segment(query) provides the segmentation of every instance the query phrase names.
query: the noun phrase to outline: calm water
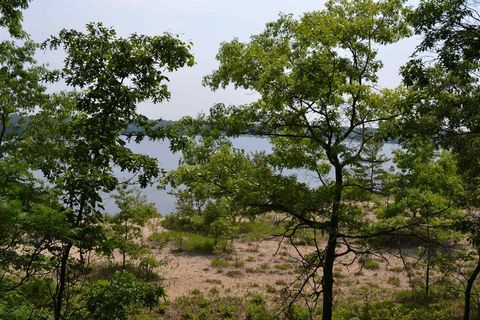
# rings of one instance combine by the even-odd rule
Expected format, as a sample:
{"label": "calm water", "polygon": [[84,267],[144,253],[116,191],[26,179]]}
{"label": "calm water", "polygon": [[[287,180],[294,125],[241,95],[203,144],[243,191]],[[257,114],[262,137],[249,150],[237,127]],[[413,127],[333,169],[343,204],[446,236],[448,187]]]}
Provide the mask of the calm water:
{"label": "calm water", "polygon": [[[138,144],[131,142],[126,145],[134,152],[151,156],[158,159],[159,167],[168,170],[175,169],[178,165],[181,155],[180,153],[174,154],[169,150],[169,141],[152,141],[146,139]],[[143,189],[142,193],[146,196],[148,201],[155,204],[160,213],[165,214],[173,212],[175,208],[175,198],[169,194],[169,190],[160,190],[154,185]],[[246,136],[233,139],[233,144],[235,148],[243,149],[247,152],[260,151],[271,152],[271,147],[268,140],[255,137]],[[285,173],[297,175],[300,180],[311,185],[316,185],[318,182],[311,173],[301,170],[290,170]],[[106,195],[104,199],[106,211],[110,213],[114,213],[118,210],[111,196]],[[389,158],[393,151],[397,146],[393,144],[386,144],[381,152]],[[129,177],[129,175],[118,171],[117,175],[121,180]]]}

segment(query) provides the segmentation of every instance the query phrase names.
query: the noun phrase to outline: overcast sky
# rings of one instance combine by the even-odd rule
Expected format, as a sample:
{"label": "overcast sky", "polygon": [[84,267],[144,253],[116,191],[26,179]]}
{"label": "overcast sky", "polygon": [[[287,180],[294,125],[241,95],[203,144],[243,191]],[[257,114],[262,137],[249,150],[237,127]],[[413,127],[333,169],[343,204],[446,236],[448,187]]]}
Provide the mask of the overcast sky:
{"label": "overcast sky", "polygon": [[[307,11],[320,10],[323,6],[324,0],[34,0],[24,14],[24,27],[34,40],[43,41],[50,35],[55,34],[63,28],[83,29],[87,22],[101,22],[116,29],[119,34],[125,36],[133,32],[151,35],[160,34],[166,31],[179,34],[182,40],[193,42],[193,51],[197,64],[192,68],[184,68],[171,77],[170,87],[173,94],[171,100],[158,105],[146,103],[140,107],[140,112],[152,118],[177,119],[185,115],[192,115],[208,111],[209,107],[218,102],[229,104],[239,104],[251,101],[255,98],[254,93],[230,89],[213,92],[201,85],[202,77],[214,70],[217,64],[215,58],[220,43],[238,37],[242,40],[247,40],[250,35],[261,32],[266,22],[275,20],[279,13],[292,13],[297,16]],[[398,69],[407,59],[413,50],[416,40],[409,39],[380,50],[380,56],[385,65],[380,75],[380,86],[391,87],[399,83]],[[39,57],[39,61],[47,62],[56,67],[61,65],[62,56],[58,53],[45,53]]]}

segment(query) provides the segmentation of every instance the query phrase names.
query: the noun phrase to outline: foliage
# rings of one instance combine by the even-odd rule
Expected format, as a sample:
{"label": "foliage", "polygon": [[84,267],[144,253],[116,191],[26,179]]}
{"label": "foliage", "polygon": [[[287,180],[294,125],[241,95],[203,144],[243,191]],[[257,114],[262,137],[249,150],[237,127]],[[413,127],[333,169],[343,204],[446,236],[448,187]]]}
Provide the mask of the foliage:
{"label": "foliage", "polygon": [[48,320],[52,319],[51,312],[48,307],[50,301],[49,294],[53,286],[53,281],[47,277],[41,276],[37,277],[30,277],[28,282],[27,282],[17,290],[0,294],[0,318],[4,319],[23,320]]}
{"label": "foliage", "polygon": [[57,247],[56,240],[67,238],[69,230],[58,205],[56,195],[38,182],[28,170],[28,165],[24,163],[17,163],[10,157],[0,161],[0,277],[0,293],[13,290],[29,281],[30,276],[42,275],[53,267],[51,261],[46,255],[47,250]]}
{"label": "foliage", "polygon": [[[61,229],[64,224],[60,215],[55,195],[35,179],[31,172],[31,165],[23,160],[19,151],[27,126],[31,131],[36,125],[28,121],[28,115],[45,102],[47,98],[42,80],[45,70],[42,66],[37,65],[34,55],[38,46],[30,40],[22,41],[0,41],[0,48],[0,226],[0,278],[5,280],[0,287],[0,292],[10,291],[27,282],[31,276],[44,272],[52,267],[44,253],[54,239],[66,235]],[[12,36],[19,37],[26,36],[21,29],[21,9],[28,6],[28,1],[7,1],[0,3],[0,25],[8,28]]]}
{"label": "foliage", "polygon": [[[149,240],[155,242],[158,246],[163,247],[168,244],[172,244],[172,249],[177,251],[191,253],[206,254],[210,254],[214,253],[216,247],[215,242],[213,238],[196,233],[182,232],[176,231],[169,231],[163,232],[154,233],[149,236]],[[220,243],[220,245],[224,245],[224,243]]]}
{"label": "foliage", "polygon": [[403,114],[395,126],[400,129],[400,135],[407,139],[419,134],[427,139],[433,139],[437,144],[454,151],[458,159],[464,182],[467,184],[466,191],[470,194],[468,200],[477,206],[479,192],[478,187],[479,165],[478,147],[480,141],[478,137],[480,120],[477,105],[480,92],[478,83],[479,59],[478,40],[479,22],[477,1],[463,0],[445,0],[437,1],[422,1],[409,18],[417,34],[423,38],[416,51],[416,55],[402,68],[403,82],[409,88],[403,103],[399,104]]}
{"label": "foliage", "polygon": [[[477,108],[479,95],[478,76],[479,66],[478,33],[480,26],[478,12],[478,1],[462,0],[447,0],[435,1],[425,0],[408,17],[416,33],[422,37],[422,41],[417,48],[416,54],[403,68],[402,72],[404,83],[408,88],[404,101],[400,106],[404,113],[395,125],[398,133],[406,140],[419,136],[433,141],[438,145],[453,152],[459,164],[458,168],[465,186],[465,205],[478,207],[479,201],[479,152],[478,154],[480,120]],[[466,277],[464,319],[470,319],[470,296],[473,284],[480,271],[480,264]],[[467,227],[466,233],[471,234]],[[467,216],[466,221],[470,220]]]}
{"label": "foliage", "polygon": [[86,297],[86,307],[88,311],[87,319],[97,319],[102,320],[113,319],[124,320],[131,319],[142,308],[146,308],[151,309],[158,306],[161,298],[165,298],[165,293],[163,287],[155,284],[148,284],[136,278],[132,274],[122,271],[117,271],[110,280],[99,280],[91,285],[91,287]]}
{"label": "foliage", "polygon": [[215,296],[208,298],[199,294],[197,295],[192,295],[180,298],[172,303],[167,309],[164,319],[190,319],[194,320],[209,319],[234,319],[257,320],[265,320],[274,319],[274,315],[268,310],[265,299],[260,294],[254,294],[251,298],[247,297],[243,298],[239,297],[225,297]]}
{"label": "foliage", "polygon": [[364,261],[362,265],[365,269],[374,270],[379,269],[379,263],[375,261],[367,260],[365,261]]}
{"label": "foliage", "polygon": [[282,234],[284,231],[282,227],[277,223],[272,222],[270,219],[260,216],[255,218],[255,220],[240,222],[238,234],[240,238],[249,241],[257,241],[265,239],[273,236]]}
{"label": "foliage", "polygon": [[[22,146],[23,157],[32,163],[34,169],[40,170],[58,196],[62,206],[62,213],[67,224],[68,237],[55,239],[57,245],[48,248],[51,259],[55,264],[57,284],[53,299],[55,320],[62,318],[76,291],[74,284],[85,268],[87,253],[100,249],[106,235],[101,225],[102,194],[114,190],[119,181],[112,171],[114,166],[137,175],[139,184],[142,188],[157,177],[159,172],[156,160],[147,156],[136,154],[127,148],[121,134],[130,123],[136,123],[145,127],[148,133],[154,124],[144,116],[137,113],[137,105],[147,99],[157,103],[169,98],[170,94],[165,83],[169,79],[163,74],[193,63],[193,58],[189,51],[190,46],[171,34],[159,36],[146,36],[134,34],[127,38],[118,37],[115,31],[100,24],[88,24],[85,32],[62,30],[58,36],[52,37],[43,44],[44,49],[63,49],[66,54],[63,68],[51,76],[53,80],[61,79],[71,88],[72,92],[53,94],[47,104],[35,114],[32,121],[43,125],[27,135]],[[74,246],[79,252],[79,258],[70,255]],[[144,136],[138,135],[135,141],[140,142]],[[151,135],[159,139],[161,134]]]}
{"label": "foliage", "polygon": [[220,258],[216,257],[212,259],[211,263],[212,267],[219,268],[223,268],[228,266],[229,264],[227,260]]}
{"label": "foliage", "polygon": [[400,304],[393,301],[381,301],[362,306],[360,312],[355,312],[350,309],[343,307],[338,308],[335,312],[334,319],[339,319],[382,320],[392,319],[409,320],[434,320],[441,319],[445,320],[450,319],[461,319],[459,316],[455,306],[447,303],[438,303],[427,306],[424,305],[420,306],[413,304]]}
{"label": "foliage", "polygon": [[387,204],[382,214],[386,217],[399,214],[411,217],[435,218],[435,215],[452,219],[459,213],[454,211],[461,203],[463,192],[462,180],[457,173],[457,165],[455,159],[451,153],[444,151],[437,153],[429,142],[418,140],[414,140],[405,145],[406,151],[398,150],[394,151],[394,161],[399,171],[391,175],[389,183],[390,192],[394,197],[393,203]]}
{"label": "foliage", "polygon": [[417,266],[426,267],[425,274],[425,293],[427,297],[430,289],[430,272],[436,265],[437,260],[441,259],[442,252],[448,252],[452,245],[459,236],[454,227],[458,220],[462,218],[461,206],[463,195],[463,183],[457,172],[457,164],[452,154],[446,151],[436,152],[431,142],[420,140],[411,140],[404,144],[404,150],[394,150],[394,161],[399,172],[391,174],[390,180],[387,184],[390,192],[393,196],[393,201],[385,205],[379,213],[382,223],[389,225],[395,224],[402,229],[397,235],[401,238],[405,234],[409,234],[416,238],[420,247],[419,260],[424,263],[416,263]]}
{"label": "foliage", "polygon": [[125,268],[126,262],[126,256],[136,257],[145,268],[149,269],[155,265],[151,260],[150,256],[143,254],[146,248],[142,248],[141,244],[138,243],[138,240],[142,239],[143,229],[148,221],[159,216],[159,214],[153,204],[146,203],[146,198],[140,194],[139,190],[129,190],[118,188],[118,195],[114,196],[116,203],[120,210],[117,214],[113,216],[110,220],[113,233],[109,242],[111,246],[119,249],[122,256],[122,264]]}
{"label": "foliage", "polygon": [[[257,319],[274,319],[276,310],[268,307],[265,302],[265,298],[258,294],[254,293],[245,297],[220,297],[216,295],[208,297],[198,294],[186,296],[173,301],[166,309],[166,314],[161,319]],[[419,304],[415,302],[377,301],[372,301],[367,303],[354,301],[344,301],[335,308],[333,319],[343,320],[347,319],[351,320],[355,319],[368,320],[374,319],[379,320],[396,319],[409,320],[460,319],[457,305],[453,300],[442,299],[429,305]],[[311,316],[306,308],[296,304],[292,311],[286,318],[292,320],[311,320],[319,318],[319,313]]]}
{"label": "foliage", "polygon": [[21,24],[23,16],[22,11],[28,7],[30,0],[3,0],[0,4],[0,27],[6,27],[11,35],[18,38],[22,37],[26,37],[27,35],[23,30]]}
{"label": "foliage", "polygon": [[[42,66],[38,66],[34,57],[35,51],[38,47],[35,43],[28,41],[21,45],[18,44],[13,41],[0,41],[0,158],[4,158],[8,152],[15,153],[14,143],[21,139],[22,133],[25,129],[28,114],[33,112],[36,107],[43,105],[46,100],[45,87],[41,84],[42,78],[46,71]],[[31,123],[27,126],[33,126]]]}
{"label": "foliage", "polygon": [[[204,133],[205,150],[214,145],[209,139],[223,132],[231,136],[246,134],[269,137],[273,148],[271,156],[260,155],[242,163],[260,163],[260,166],[251,166],[255,173],[247,176],[252,180],[236,179],[240,170],[224,163],[225,156],[242,156],[235,152],[226,153],[226,147],[217,147],[214,154],[204,152],[200,154],[208,156],[222,174],[204,187],[229,190],[230,196],[248,212],[267,212],[273,210],[291,216],[290,237],[300,228],[309,228],[328,234],[326,246],[318,250],[317,263],[313,264],[299,277],[306,283],[318,283],[319,288],[308,288],[323,295],[323,317],[330,320],[333,303],[333,266],[337,257],[335,250],[338,243],[348,241],[341,236],[360,233],[366,222],[353,202],[344,201],[348,189],[358,187],[348,183],[349,168],[361,162],[366,144],[373,139],[373,126],[394,117],[396,112],[390,108],[394,96],[390,90],[376,91],[377,74],[383,63],[377,58],[377,46],[394,43],[409,33],[404,17],[403,1],[382,1],[326,1],[325,10],[307,13],[295,20],[291,15],[281,15],[278,20],[267,24],[263,32],[253,36],[245,44],[238,39],[222,44],[217,56],[220,65],[213,73],[204,78],[204,83],[215,90],[229,85],[257,92],[260,98],[251,104],[227,107],[223,105],[214,106],[200,128]],[[316,177],[320,187],[313,187],[299,181],[296,176],[281,175],[287,169],[305,170]],[[318,282],[309,281],[320,267],[323,271],[323,279]],[[204,165],[201,157],[196,165]],[[360,140],[351,144],[354,137]],[[332,170],[333,179],[327,176]]]}
{"label": "foliage", "polygon": [[[183,188],[177,192],[177,212],[166,218],[163,225],[168,228],[186,231],[191,231],[211,235],[214,239],[214,244],[220,249],[228,249],[220,244],[227,244],[238,231],[240,224],[236,218],[241,215],[251,215],[252,213],[245,210],[243,197],[250,196],[247,192],[251,187],[251,179],[261,179],[257,165],[239,150],[234,149],[227,141],[222,140],[218,141],[205,139],[201,142],[192,142],[183,150],[184,158],[179,167],[167,175],[165,181],[169,183],[175,188],[180,186]],[[246,192],[241,196],[237,195],[241,190]]]}
{"label": "foliage", "polygon": [[[158,309],[165,294],[163,287],[143,280],[159,280],[154,270],[162,264],[142,242],[142,228],[159,213],[135,190],[119,189],[116,199],[120,214],[106,218],[103,197],[123,183],[146,187],[161,175],[156,159],[132,152],[126,142],[169,137],[172,150],[184,153],[179,167],[162,178],[162,184],[174,186],[178,211],[162,222],[171,232],[155,232],[148,238],[158,246],[190,253],[210,254],[228,251],[234,238],[257,241],[274,234],[288,238],[293,246],[310,245],[317,249],[302,256],[296,283],[289,292],[293,299],[307,297],[308,308],[287,299],[286,319],[457,319],[460,313],[459,291],[464,294],[464,319],[470,319],[471,300],[480,307],[477,278],[480,273],[480,223],[478,209],[480,191],[479,34],[478,0],[422,0],[414,10],[404,7],[404,0],[327,0],[324,9],[299,16],[282,15],[244,43],[237,38],[222,44],[217,56],[220,66],[203,80],[214,91],[231,85],[256,92],[258,100],[242,106],[215,105],[208,115],[184,119],[167,127],[138,113],[138,106],[145,102],[159,103],[171,98],[167,84],[172,71],[195,64],[190,45],[172,34],[118,36],[115,30],[98,23],[88,23],[85,31],[63,30],[40,45],[43,50],[62,50],[66,56],[61,70],[48,70],[34,59],[38,47],[21,28],[22,11],[28,7],[30,0],[2,0],[0,4],[0,27],[7,30],[13,40],[0,42],[0,319],[130,319]],[[377,255],[393,248],[404,258],[401,246],[418,248],[416,266],[425,272],[425,294],[412,282],[413,291],[397,293],[387,301],[371,299],[371,292],[359,292],[365,299],[334,304],[335,263],[355,263],[350,257]],[[279,313],[259,293],[246,297],[219,297],[215,287],[208,298],[197,294],[177,299],[166,307],[166,319],[272,319]],[[378,74],[384,63],[378,59],[378,49],[406,37],[412,31],[423,38],[411,59],[402,69],[403,85],[396,89],[379,89]],[[249,154],[234,147],[228,138],[246,134],[270,139],[272,151]],[[381,153],[382,140],[389,135],[403,146],[393,154],[395,167],[388,175],[383,168],[387,160]],[[93,254],[111,254],[115,248],[123,254],[123,271],[113,264],[105,268],[90,265]],[[387,197],[373,218],[359,202],[373,200],[372,192]],[[48,93],[47,82],[65,82],[67,91]],[[384,265],[360,257],[362,267],[377,270]],[[133,176],[132,180],[120,181],[114,173],[114,167]],[[211,260],[212,267],[221,268],[230,263],[217,256]],[[276,262],[271,269],[292,270],[292,264]],[[308,184],[295,172],[306,173],[316,181]],[[387,283],[397,287],[401,280],[390,276]],[[431,270],[435,270],[435,285],[430,288]],[[242,272],[230,269],[227,276],[239,276]],[[244,262],[238,259],[231,264],[240,268]],[[411,271],[408,257],[405,261],[409,277]],[[126,263],[127,255],[136,265]]]}
{"label": "foliage", "polygon": [[352,170],[352,175],[350,183],[358,186],[361,190],[352,190],[351,197],[356,200],[372,200],[373,193],[381,194],[385,195],[385,180],[387,176],[387,172],[384,167],[387,161],[389,160],[385,155],[381,154],[381,149],[384,144],[377,140],[372,140],[367,143],[361,157],[361,161],[355,164]]}

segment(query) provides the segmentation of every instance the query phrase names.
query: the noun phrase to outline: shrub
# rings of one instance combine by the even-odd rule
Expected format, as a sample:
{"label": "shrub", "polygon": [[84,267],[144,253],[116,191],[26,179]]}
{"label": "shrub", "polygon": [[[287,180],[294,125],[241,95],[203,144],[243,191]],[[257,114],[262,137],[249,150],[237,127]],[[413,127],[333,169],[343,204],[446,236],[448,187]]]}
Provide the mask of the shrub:
{"label": "shrub", "polygon": [[227,276],[232,277],[240,276],[242,273],[238,270],[229,270],[226,274]]}
{"label": "shrub", "polygon": [[162,247],[166,244],[171,244],[174,250],[191,253],[206,254],[212,254],[215,249],[214,239],[210,237],[201,234],[188,232],[169,231],[167,232],[152,233],[148,239]]}
{"label": "shrub", "polygon": [[265,288],[266,290],[266,292],[270,293],[274,293],[276,292],[275,288],[271,285],[270,284],[266,284]]}
{"label": "shrub", "polygon": [[151,309],[159,305],[160,299],[165,296],[164,288],[155,284],[148,284],[137,278],[132,274],[125,271],[120,271],[115,273],[110,280],[99,280],[93,283],[87,293],[86,300],[86,308],[89,314],[87,318],[101,320],[108,320],[112,319],[125,320],[138,313],[140,309],[145,308]]}
{"label": "shrub", "polygon": [[281,279],[279,279],[275,281],[276,286],[277,285],[284,286],[286,284],[285,280]]}
{"label": "shrub", "polygon": [[276,264],[274,267],[279,270],[287,270],[291,268],[291,265],[287,263],[283,263],[279,264]]}
{"label": "shrub", "polygon": [[229,265],[228,261],[225,260],[221,258],[213,258],[211,262],[212,267],[219,268],[223,268],[228,266]]}
{"label": "shrub", "polygon": [[239,232],[242,237],[246,240],[251,241],[257,241],[262,240],[269,236],[272,236],[276,232],[274,228],[266,223],[259,221],[251,221],[245,222],[240,224],[239,228]]}
{"label": "shrub", "polygon": [[379,263],[374,261],[368,260],[367,260],[363,262],[363,267],[366,269],[371,270],[375,270],[380,268]]}
{"label": "shrub", "polygon": [[387,283],[391,285],[396,287],[400,286],[400,279],[396,277],[390,277],[387,281]]}
{"label": "shrub", "polygon": [[[45,306],[48,306],[50,302],[50,293],[53,288],[53,281],[49,278],[32,277],[30,280],[16,290],[4,292],[0,294],[0,319],[23,320],[47,320],[51,319],[50,310]],[[9,279],[5,278],[0,281],[0,287],[4,286]]]}
{"label": "shrub", "polygon": [[180,237],[181,237],[181,233],[179,232],[172,231],[169,231],[165,232],[155,232],[151,234],[148,238],[148,240],[152,242],[158,247],[162,248],[169,244],[171,242],[175,240]]}
{"label": "shrub", "polygon": [[234,265],[236,268],[240,268],[244,267],[244,262],[241,260],[236,256],[234,260]]}

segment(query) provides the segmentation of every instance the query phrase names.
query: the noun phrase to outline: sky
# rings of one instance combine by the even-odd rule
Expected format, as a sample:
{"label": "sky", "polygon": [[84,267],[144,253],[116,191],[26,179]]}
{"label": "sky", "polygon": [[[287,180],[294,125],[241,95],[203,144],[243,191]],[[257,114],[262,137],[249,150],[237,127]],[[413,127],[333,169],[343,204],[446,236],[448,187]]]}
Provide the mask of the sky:
{"label": "sky", "polygon": [[[324,0],[34,0],[24,14],[24,27],[34,40],[40,42],[57,33],[63,28],[83,30],[87,22],[101,22],[105,25],[116,29],[119,35],[126,36],[132,33],[151,35],[161,34],[167,32],[178,34],[182,40],[192,42],[196,63],[195,67],[182,69],[171,75],[169,85],[172,95],[170,100],[159,104],[145,103],[139,106],[139,111],[150,118],[175,120],[187,115],[194,115],[206,111],[217,102],[236,105],[251,102],[257,97],[255,93],[231,88],[214,92],[201,85],[202,78],[213,71],[217,65],[215,56],[221,43],[237,37],[246,42],[251,35],[261,32],[267,22],[275,20],[280,13],[291,13],[298,17],[304,12],[323,9]],[[416,39],[405,39],[396,44],[380,49],[379,56],[384,62],[385,67],[380,72],[380,87],[394,87],[400,83],[398,72],[400,66],[405,63],[417,43]],[[61,52],[43,52],[38,57],[39,62],[48,63],[53,67],[60,67],[63,57]]]}

